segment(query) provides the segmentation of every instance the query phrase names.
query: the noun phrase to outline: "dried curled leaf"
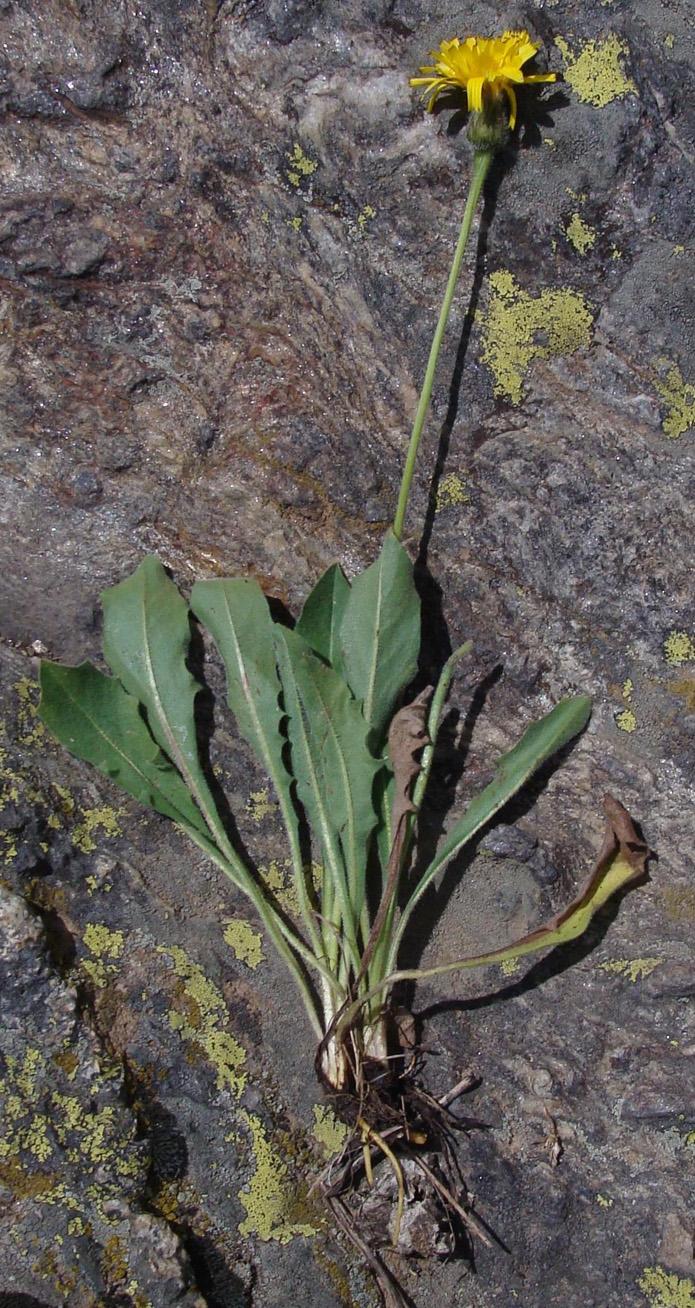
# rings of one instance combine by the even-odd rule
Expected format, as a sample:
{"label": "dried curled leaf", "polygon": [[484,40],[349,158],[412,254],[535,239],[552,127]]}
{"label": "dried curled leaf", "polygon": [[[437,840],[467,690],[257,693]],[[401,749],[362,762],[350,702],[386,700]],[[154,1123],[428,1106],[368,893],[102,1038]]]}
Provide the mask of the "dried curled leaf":
{"label": "dried curled leaf", "polygon": [[420,770],[420,761],[415,758],[429,741],[427,729],[427,710],[433,687],[426,687],[413,702],[403,707],[393,718],[388,732],[388,750],[394,773],[394,793],[391,821],[395,845],[399,828],[407,814],[416,811],[411,796],[413,784]]}
{"label": "dried curled leaf", "polygon": [[391,818],[392,842],[381,899],[362,958],[358,980],[365,974],[384,926],[387,914],[397,889],[408,832],[407,816],[416,811],[411,795],[413,784],[420,770],[420,760],[415,758],[429,741],[427,729],[427,710],[433,687],[427,687],[410,704],[403,707],[393,718],[388,732],[388,748],[393,770],[393,797]]}
{"label": "dried curled leaf", "polygon": [[603,844],[594,869],[580,892],[570,905],[545,924],[506,947],[484,954],[464,958],[429,969],[401,971],[392,974],[388,979],[389,986],[398,980],[422,978],[494,963],[502,963],[535,951],[565,944],[583,934],[595,914],[615,892],[644,876],[650,849],[639,835],[629,814],[622,804],[610,795],[605,795],[603,804],[607,819]]}

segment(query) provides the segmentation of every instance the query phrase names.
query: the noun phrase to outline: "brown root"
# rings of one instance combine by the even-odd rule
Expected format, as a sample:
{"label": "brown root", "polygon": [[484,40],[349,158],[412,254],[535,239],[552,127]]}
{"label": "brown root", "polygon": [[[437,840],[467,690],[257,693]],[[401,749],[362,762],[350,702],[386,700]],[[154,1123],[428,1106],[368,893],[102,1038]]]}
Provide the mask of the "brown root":
{"label": "brown root", "polygon": [[333,1111],[352,1129],[340,1154],[328,1163],[311,1188],[321,1194],[346,1237],[368,1262],[380,1290],[385,1308],[402,1308],[409,1302],[381,1251],[391,1250],[393,1255],[420,1257],[452,1256],[463,1251],[470,1254],[474,1240],[491,1245],[490,1232],[472,1210],[472,1201],[457,1165],[453,1133],[485,1124],[456,1116],[449,1110],[458,1098],[479,1083],[469,1072],[441,1099],[433,1098],[420,1083],[421,1059],[414,1049],[382,1061],[361,1059],[351,1047],[348,1054],[353,1086],[339,1093],[326,1086]]}

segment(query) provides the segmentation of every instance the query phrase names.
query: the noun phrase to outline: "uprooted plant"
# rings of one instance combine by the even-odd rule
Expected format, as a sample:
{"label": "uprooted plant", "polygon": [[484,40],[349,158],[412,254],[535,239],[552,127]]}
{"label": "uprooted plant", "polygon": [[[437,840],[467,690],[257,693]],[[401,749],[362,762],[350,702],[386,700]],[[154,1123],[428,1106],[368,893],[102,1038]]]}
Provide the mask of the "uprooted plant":
{"label": "uprooted plant", "polygon": [[[435,1102],[421,1086],[414,1057],[400,1059],[392,995],[399,982],[509,960],[578,937],[607,898],[643,871],[646,852],[622,806],[608,797],[606,842],[594,870],[576,899],[552,921],[509,946],[422,970],[399,967],[404,939],[414,913],[436,879],[548,759],[585,728],[591,703],[583,694],[566,699],[528,729],[517,744],[498,761],[494,777],[454,822],[428,865],[413,871],[417,826],[431,775],[443,710],[456,665],[470,647],[465,644],[446,661],[437,683],[401,705],[416,676],[420,643],[420,605],[410,559],[401,541],[413,469],[429,402],[437,358],[471,224],[493,154],[507,141],[517,113],[513,84],[553,79],[551,74],[524,75],[520,68],[537,50],[525,33],[508,33],[499,40],[444,43],[422,79],[433,103],[440,91],[465,86],[472,112],[469,131],[475,150],[471,188],[409,448],[395,520],[374,563],[350,582],[337,564],[329,568],[309,595],[293,628],[275,619],[257,582],[245,579],[197,581],[188,606],[156,557],[145,558],[133,575],[104,593],[104,656],[113,676],[86,663],[74,668],[42,663],[42,720],[71,752],[94,765],[137,799],[175,822],[250,901],[291,973],[318,1041],[317,1073],[355,1128],[342,1159],[323,1180],[324,1194],[333,1200],[362,1171],[370,1180],[376,1157],[388,1160],[397,1186],[392,1238],[396,1244],[405,1188],[403,1158],[413,1158],[447,1214],[480,1231],[459,1190],[428,1162],[423,1146],[447,1148],[451,1096]],[[201,685],[189,669],[191,615],[210,632],[225,665],[228,703],[237,727],[272,782],[287,836],[297,911],[288,916],[238,851],[219,812],[199,748],[195,708]],[[384,1294],[396,1303],[397,1290],[382,1279]],[[338,1221],[348,1222],[347,1210],[337,1206]]]}

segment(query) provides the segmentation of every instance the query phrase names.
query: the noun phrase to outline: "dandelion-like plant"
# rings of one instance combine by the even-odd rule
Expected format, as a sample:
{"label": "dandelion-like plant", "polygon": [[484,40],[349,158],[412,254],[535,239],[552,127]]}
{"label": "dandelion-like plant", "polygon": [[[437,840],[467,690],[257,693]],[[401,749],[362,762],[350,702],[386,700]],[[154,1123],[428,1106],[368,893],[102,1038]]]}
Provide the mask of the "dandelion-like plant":
{"label": "dandelion-like plant", "polygon": [[[623,807],[608,798],[606,842],[587,884],[563,913],[514,944],[476,956],[452,959],[423,971],[400,967],[401,950],[414,915],[436,880],[549,758],[585,728],[591,705],[585,694],[565,699],[537,723],[497,763],[493,779],[452,823],[428,865],[415,867],[417,825],[432,772],[442,714],[456,664],[470,648],[464,644],[446,661],[435,687],[408,694],[417,676],[422,620],[411,560],[401,541],[411,483],[439,352],[472,222],[492,158],[507,142],[517,120],[516,88],[553,80],[554,74],[521,71],[538,48],[523,31],[492,39],[446,40],[412,84],[424,87],[430,110],[447,90],[466,91],[474,156],[470,190],[412,432],[394,522],[374,563],[350,581],[336,563],[317,581],[293,627],[275,619],[257,582],[247,579],[197,581],[187,604],[156,557],[145,558],[134,574],[104,593],[104,656],[112,676],[87,663],[74,668],[43,662],[41,718],[66,748],[177,825],[248,898],[292,976],[317,1039],[316,1071],[356,1129],[346,1175],[355,1176],[355,1157],[371,1177],[372,1153],[387,1157],[397,1177],[399,1200],[392,1234],[396,1242],[404,1189],[399,1150],[420,1149],[420,1164],[442,1198],[443,1185],[423,1159],[443,1123],[433,1120],[432,1100],[417,1088],[411,1064],[398,1078],[398,1035],[393,1020],[393,991],[399,982],[503,961],[572,941],[613,893],[642,873],[647,852]],[[211,634],[226,668],[228,705],[239,733],[250,746],[273,785],[286,833],[298,909],[293,917],[283,910],[237,847],[218,808],[199,748],[195,709],[201,685],[188,667],[192,617]],[[448,1212],[474,1220],[451,1189],[444,1188]],[[323,868],[318,886],[311,872],[312,860]]]}

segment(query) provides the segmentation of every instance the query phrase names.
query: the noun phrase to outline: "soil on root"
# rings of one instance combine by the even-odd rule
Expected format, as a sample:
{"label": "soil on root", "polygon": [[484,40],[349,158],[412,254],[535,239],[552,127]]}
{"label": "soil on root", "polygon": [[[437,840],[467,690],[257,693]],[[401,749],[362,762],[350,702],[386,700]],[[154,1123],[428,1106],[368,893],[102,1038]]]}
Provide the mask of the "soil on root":
{"label": "soil on root", "polygon": [[413,1051],[406,1060],[401,1053],[386,1063],[366,1060],[353,1068],[356,1089],[336,1093],[318,1073],[334,1114],[351,1128],[341,1153],[328,1162],[311,1189],[321,1195],[347,1239],[371,1267],[386,1308],[407,1308],[411,1303],[397,1277],[398,1259],[462,1258],[473,1262],[476,1239],[490,1246],[496,1238],[479,1214],[474,1213],[474,1196],[469,1192],[458,1160],[457,1135],[476,1129],[485,1129],[486,1123],[451,1112],[453,1103],[480,1083],[474,1074],[468,1073],[446,1094],[437,1099],[423,1086],[423,1059]]}

